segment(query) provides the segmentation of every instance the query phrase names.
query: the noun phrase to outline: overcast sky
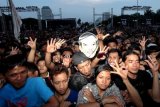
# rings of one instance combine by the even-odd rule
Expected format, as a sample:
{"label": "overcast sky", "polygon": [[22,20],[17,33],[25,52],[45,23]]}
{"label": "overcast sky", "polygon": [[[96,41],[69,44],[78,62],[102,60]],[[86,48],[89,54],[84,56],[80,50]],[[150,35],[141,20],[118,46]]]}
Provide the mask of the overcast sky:
{"label": "overcast sky", "polygon": [[[55,14],[59,14],[59,8],[63,9],[62,10],[62,17],[65,18],[80,18],[83,22],[86,21],[92,22],[93,20],[93,7],[94,7],[97,14],[100,14],[104,12],[110,12],[112,7],[113,9],[113,13],[116,15],[120,15],[121,13],[121,8],[124,6],[136,6],[137,4],[137,0],[13,0],[14,3],[16,7],[36,6],[37,6],[40,8],[43,6],[49,6],[52,10],[54,15]],[[160,0],[138,0],[138,4],[141,6],[151,6],[151,8],[155,13],[157,9],[160,9]],[[36,18],[36,13],[32,13],[26,12],[28,13],[20,13],[20,15],[22,18],[31,17]],[[0,0],[0,6],[7,6],[7,1],[9,0]],[[101,16],[96,16],[96,18],[100,17]],[[54,18],[58,18],[60,17],[56,17]],[[135,10],[134,12],[131,13],[135,13]]]}

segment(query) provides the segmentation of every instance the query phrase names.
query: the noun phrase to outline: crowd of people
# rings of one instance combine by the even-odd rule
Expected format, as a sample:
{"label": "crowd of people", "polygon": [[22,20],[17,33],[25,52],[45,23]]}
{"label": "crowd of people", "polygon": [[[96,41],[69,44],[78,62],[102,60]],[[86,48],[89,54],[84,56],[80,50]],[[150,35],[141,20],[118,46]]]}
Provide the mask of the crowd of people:
{"label": "crowd of people", "polygon": [[[0,35],[1,40],[0,43],[0,107],[160,107],[160,38],[159,40],[160,34],[157,32],[151,32],[143,30],[125,29],[119,31],[116,29],[111,31],[104,29],[104,26],[99,26],[94,29],[87,31],[79,32],[75,29],[71,30],[67,34],[63,33],[58,33],[55,31],[51,32],[47,31],[36,32],[32,31],[21,32],[20,41],[16,41],[13,36],[7,36],[2,33]],[[58,34],[64,35],[62,37]]]}

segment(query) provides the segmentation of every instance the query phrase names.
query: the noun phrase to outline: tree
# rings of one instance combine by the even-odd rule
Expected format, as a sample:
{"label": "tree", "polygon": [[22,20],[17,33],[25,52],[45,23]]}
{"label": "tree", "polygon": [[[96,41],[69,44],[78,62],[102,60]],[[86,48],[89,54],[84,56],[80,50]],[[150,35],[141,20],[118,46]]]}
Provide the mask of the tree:
{"label": "tree", "polygon": [[156,13],[158,15],[160,15],[160,9],[158,9]]}
{"label": "tree", "polygon": [[145,16],[148,18],[154,17],[155,16],[155,12],[154,14],[153,10],[148,10],[144,13],[144,17]]}

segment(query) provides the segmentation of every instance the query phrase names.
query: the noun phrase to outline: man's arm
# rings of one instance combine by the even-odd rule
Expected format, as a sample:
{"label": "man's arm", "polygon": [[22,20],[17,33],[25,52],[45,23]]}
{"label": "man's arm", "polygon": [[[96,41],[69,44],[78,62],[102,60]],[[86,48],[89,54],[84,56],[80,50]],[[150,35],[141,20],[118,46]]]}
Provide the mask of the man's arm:
{"label": "man's arm", "polygon": [[29,45],[31,49],[28,55],[27,61],[30,62],[34,62],[36,50],[36,43],[37,39],[33,40],[30,36],[30,41],[28,41],[28,47]]}
{"label": "man's arm", "polygon": [[47,103],[48,104],[46,104],[42,107],[59,107],[59,103],[55,96],[52,96]]}
{"label": "man's arm", "polygon": [[115,61],[115,66],[111,65],[114,70],[116,70],[116,72],[114,71],[110,73],[119,74],[117,75],[121,76],[122,79],[127,88],[128,91],[132,101],[136,106],[137,107],[143,107],[143,103],[141,98],[138,92],[133,86],[128,79],[127,75],[128,77],[128,72],[127,67],[123,66],[125,67],[121,66],[123,67],[119,67],[118,63]]}
{"label": "man's arm", "polygon": [[148,92],[150,96],[151,96],[153,100],[159,103],[160,101],[160,86],[158,76],[158,72],[157,72],[153,74],[153,78],[152,89],[149,89]]}
{"label": "man's arm", "polygon": [[123,81],[126,86],[132,101],[136,106],[137,107],[143,107],[143,103],[141,98],[138,92],[137,91],[132,85],[129,81],[128,79],[124,80]]}
{"label": "man's arm", "polygon": [[149,94],[152,98],[154,101],[159,102],[160,102],[160,87],[158,75],[159,71],[158,73],[159,68],[159,64],[156,58],[149,56],[148,57],[149,60],[146,60],[146,61],[151,69],[151,70],[153,77],[152,89],[150,90],[151,89],[148,90]]}

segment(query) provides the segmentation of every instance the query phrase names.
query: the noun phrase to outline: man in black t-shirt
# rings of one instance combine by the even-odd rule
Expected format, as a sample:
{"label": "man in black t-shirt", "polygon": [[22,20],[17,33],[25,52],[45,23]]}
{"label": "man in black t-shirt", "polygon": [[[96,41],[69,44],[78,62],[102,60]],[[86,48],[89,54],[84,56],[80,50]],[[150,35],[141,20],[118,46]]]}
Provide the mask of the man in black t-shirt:
{"label": "man in black t-shirt", "polygon": [[150,61],[147,61],[151,69],[154,76],[153,77],[153,81],[151,78],[149,74],[145,71],[139,71],[139,65],[140,67],[139,60],[138,54],[132,51],[127,51],[124,55],[122,59],[125,64],[126,65],[121,67],[117,64],[117,62],[115,66],[111,65],[115,70],[117,72],[113,72],[111,73],[117,74],[122,78],[118,79],[119,78],[115,77],[114,80],[116,84],[120,89],[121,90],[125,90],[123,94],[125,100],[129,103],[131,102],[133,104],[131,104],[132,106],[141,107],[159,107],[158,101],[159,103],[160,101],[160,91],[157,73],[158,73],[158,64],[156,60],[154,59],[150,59]]}

